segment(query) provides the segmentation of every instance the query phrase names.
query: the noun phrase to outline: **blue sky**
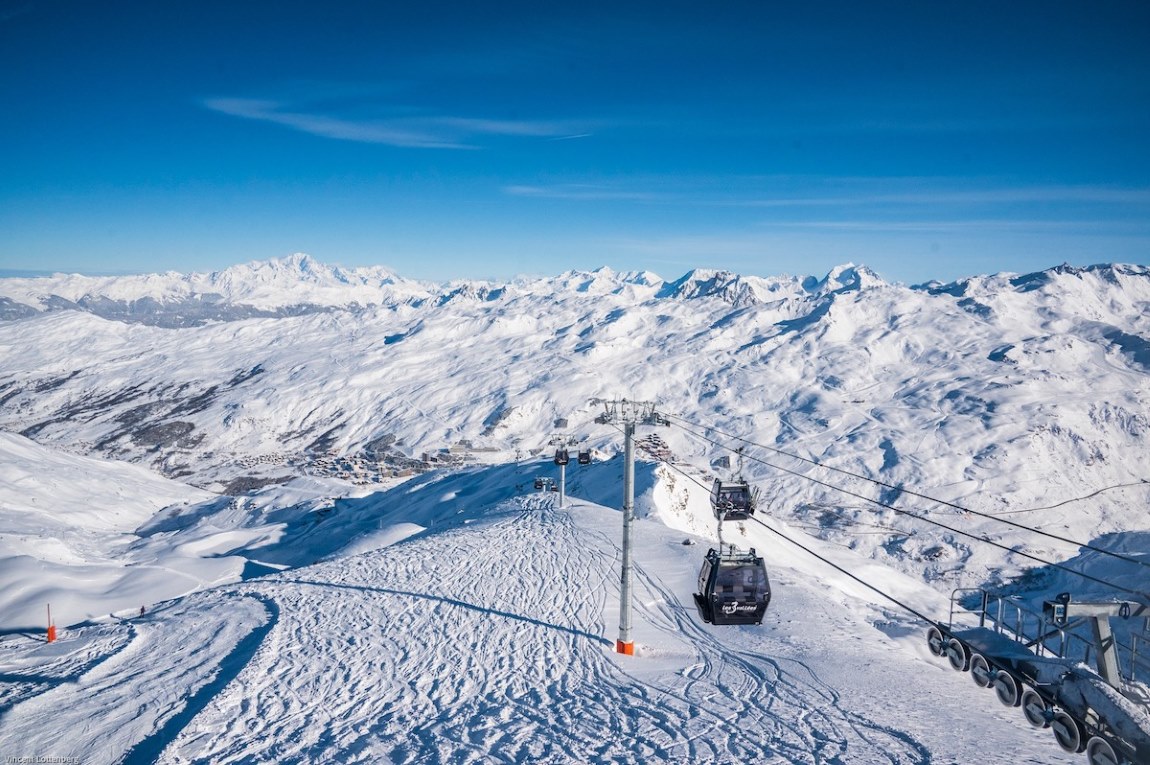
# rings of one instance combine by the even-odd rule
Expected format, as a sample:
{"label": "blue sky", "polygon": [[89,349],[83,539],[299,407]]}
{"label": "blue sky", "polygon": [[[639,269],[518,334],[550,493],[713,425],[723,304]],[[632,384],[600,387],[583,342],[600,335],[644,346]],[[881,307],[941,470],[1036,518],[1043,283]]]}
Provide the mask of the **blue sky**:
{"label": "blue sky", "polygon": [[748,274],[822,274],[840,262],[866,263],[889,280],[910,283],[1000,271],[1026,272],[1062,263],[1150,262],[1150,2],[997,2],[579,2],[249,2],[0,0],[0,269],[96,272],[203,271],[300,252],[344,266],[385,265],[412,279],[498,278],[579,268],[650,269],[670,279],[693,267],[724,268]]}

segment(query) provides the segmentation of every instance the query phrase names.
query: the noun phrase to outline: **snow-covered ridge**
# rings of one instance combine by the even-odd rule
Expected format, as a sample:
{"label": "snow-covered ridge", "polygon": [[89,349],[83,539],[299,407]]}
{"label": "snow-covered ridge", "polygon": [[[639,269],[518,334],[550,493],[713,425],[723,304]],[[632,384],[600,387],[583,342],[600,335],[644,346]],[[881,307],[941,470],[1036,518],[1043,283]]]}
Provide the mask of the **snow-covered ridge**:
{"label": "snow-covered ridge", "polygon": [[780,279],[766,279],[758,277],[745,277],[731,272],[706,269],[694,269],[679,279],[664,286],[659,297],[670,298],[691,299],[705,297],[716,297],[739,308],[763,303],[782,293],[795,291],[797,280],[784,278]]}
{"label": "snow-covered ridge", "polygon": [[165,478],[138,465],[67,454],[41,446],[15,434],[0,432],[0,578],[5,582],[0,600],[6,628],[38,624],[46,601],[73,620],[125,607],[147,590],[146,601],[179,595],[209,584],[222,576],[236,577],[244,566],[239,558],[206,560],[184,554],[177,563],[166,562],[167,576],[155,577],[149,565],[157,559],[156,549],[138,557],[125,548],[138,538],[132,533],[165,506],[185,507],[214,499],[214,494]]}

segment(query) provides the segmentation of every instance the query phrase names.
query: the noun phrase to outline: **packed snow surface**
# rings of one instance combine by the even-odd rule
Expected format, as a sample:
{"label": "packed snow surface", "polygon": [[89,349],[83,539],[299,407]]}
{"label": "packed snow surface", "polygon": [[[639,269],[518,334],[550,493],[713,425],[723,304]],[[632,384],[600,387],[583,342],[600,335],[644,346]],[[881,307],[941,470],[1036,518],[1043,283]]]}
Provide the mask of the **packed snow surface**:
{"label": "packed snow surface", "polygon": [[[4,749],[97,762],[610,762],[929,763],[1000,757],[1019,762],[1069,763],[1046,737],[1027,729],[927,653],[918,624],[836,590],[836,582],[787,551],[770,552],[776,597],[763,627],[712,628],[702,624],[689,603],[699,550],[653,517],[638,524],[634,658],[612,653],[618,610],[619,511],[576,498],[561,510],[553,492],[516,494],[514,468],[484,468],[441,478],[407,494],[409,503],[380,513],[385,523],[404,516],[430,529],[403,542],[207,591],[160,605],[141,617],[103,621],[67,629],[59,642],[8,641],[0,654],[6,684],[0,735]],[[906,581],[922,605],[938,605],[936,593]],[[618,475],[604,465],[599,481]],[[446,488],[463,496],[442,502]]]}

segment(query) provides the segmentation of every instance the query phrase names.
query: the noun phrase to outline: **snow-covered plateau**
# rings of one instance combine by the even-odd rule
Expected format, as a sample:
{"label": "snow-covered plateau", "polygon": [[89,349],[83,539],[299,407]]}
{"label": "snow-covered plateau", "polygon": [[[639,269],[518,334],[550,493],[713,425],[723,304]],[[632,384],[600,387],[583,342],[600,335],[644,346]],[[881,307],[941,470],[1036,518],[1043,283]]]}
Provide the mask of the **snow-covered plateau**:
{"label": "snow-covered plateau", "polygon": [[[342,269],[300,255],[206,274],[0,279],[0,757],[76,758],[85,763],[399,762],[1084,763],[928,649],[922,616],[948,623],[955,588],[986,588],[1037,603],[1068,591],[1075,600],[1148,602],[1150,569],[1150,267],[1114,264],[910,286],[888,283],[863,266],[843,265],[825,276],[762,278],[700,269],[668,282],[651,273],[575,272],[503,282],[414,283],[383,269]],[[703,554],[718,538],[707,489],[740,474],[762,493],[754,520],[724,525],[723,540],[765,555],[774,595],[762,625],[716,627],[701,622],[692,598]],[[621,428],[596,421],[608,401],[651,402],[670,426],[640,426],[636,487],[634,656],[617,655],[624,458]],[[559,479],[555,441],[593,455],[592,465],[567,465],[566,505],[534,479]],[[1150,651],[1141,618],[1116,625],[1119,641]],[[1150,737],[1150,715],[1135,705],[1134,719]],[[44,641],[49,604],[59,639]]]}

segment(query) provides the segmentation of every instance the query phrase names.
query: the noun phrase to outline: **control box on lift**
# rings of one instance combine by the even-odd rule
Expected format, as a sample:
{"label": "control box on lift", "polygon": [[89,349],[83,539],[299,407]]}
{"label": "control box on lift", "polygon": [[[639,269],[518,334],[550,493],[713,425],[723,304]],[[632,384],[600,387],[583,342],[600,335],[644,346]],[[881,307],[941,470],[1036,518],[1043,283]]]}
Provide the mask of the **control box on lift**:
{"label": "control box on lift", "polygon": [[1059,627],[1064,627],[1068,623],[1067,606],[1071,599],[1070,593],[1062,593],[1053,600],[1045,601],[1043,607],[1043,614],[1047,621]]}

